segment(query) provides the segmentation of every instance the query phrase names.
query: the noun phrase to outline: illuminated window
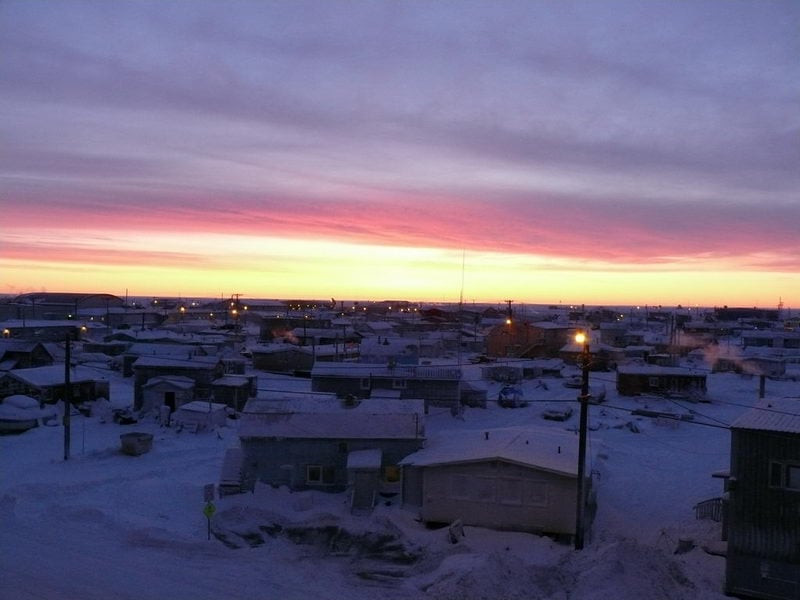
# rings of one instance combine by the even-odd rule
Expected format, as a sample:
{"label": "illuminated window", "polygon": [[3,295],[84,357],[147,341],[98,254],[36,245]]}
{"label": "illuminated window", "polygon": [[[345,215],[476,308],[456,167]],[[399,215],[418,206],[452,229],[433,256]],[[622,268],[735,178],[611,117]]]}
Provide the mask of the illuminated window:
{"label": "illuminated window", "polygon": [[386,466],[384,469],[384,481],[388,483],[394,483],[400,481],[400,474],[401,476],[400,468],[396,466]]}

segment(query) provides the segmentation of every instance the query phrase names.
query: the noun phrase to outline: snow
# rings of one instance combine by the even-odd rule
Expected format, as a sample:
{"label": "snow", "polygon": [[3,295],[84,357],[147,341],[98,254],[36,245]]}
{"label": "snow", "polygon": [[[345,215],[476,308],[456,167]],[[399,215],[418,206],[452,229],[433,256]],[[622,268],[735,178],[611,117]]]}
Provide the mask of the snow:
{"label": "snow", "polygon": [[427,466],[462,463],[495,459],[501,459],[526,466],[534,467],[570,476],[577,477],[578,436],[572,434],[547,428],[529,426],[525,427],[494,428],[483,430],[475,430],[456,432],[447,430],[430,434],[426,442],[426,447],[403,459],[402,465]]}
{"label": "snow", "polygon": [[[729,425],[755,405],[759,380],[726,373],[708,375],[708,403],[696,404],[656,398],[622,398],[613,393],[613,374],[592,374],[592,384],[605,383],[610,390],[605,404],[590,407],[590,449],[596,456],[598,514],[583,551],[576,551],[567,543],[533,535],[464,527],[464,536],[451,544],[447,530],[427,529],[394,498],[384,498],[369,517],[350,514],[347,493],[297,492],[257,485],[253,493],[218,498],[211,522],[213,534],[208,540],[202,487],[219,481],[225,452],[239,442],[234,428],[194,434],[161,427],[154,419],[127,426],[79,415],[72,417],[72,456],[64,461],[62,427],[40,427],[18,435],[0,437],[0,597],[16,600],[119,599],[321,598],[328,599],[606,599],[723,600],[724,558],[704,552],[701,547],[720,540],[720,524],[694,519],[693,504],[722,494],[721,483],[711,475],[729,466]],[[453,417],[448,410],[431,410],[426,423],[430,435],[446,430],[476,432],[505,427],[549,427],[558,432],[575,432],[576,416],[563,423],[542,420],[541,411],[575,401],[575,392],[550,379],[546,387],[528,379],[520,385],[530,403],[527,408],[503,409],[494,404]],[[152,450],[140,456],[125,456],[120,452],[120,434],[133,431],[153,434]],[[677,407],[694,415],[694,422],[667,422],[629,414],[635,408],[666,411]],[[310,381],[262,375],[259,388],[308,391]],[[132,402],[131,380],[110,373],[114,406]],[[796,394],[796,383],[768,380],[768,395],[778,398]],[[696,548],[676,554],[679,539],[694,539]],[[500,384],[490,383],[490,398],[495,398]]]}

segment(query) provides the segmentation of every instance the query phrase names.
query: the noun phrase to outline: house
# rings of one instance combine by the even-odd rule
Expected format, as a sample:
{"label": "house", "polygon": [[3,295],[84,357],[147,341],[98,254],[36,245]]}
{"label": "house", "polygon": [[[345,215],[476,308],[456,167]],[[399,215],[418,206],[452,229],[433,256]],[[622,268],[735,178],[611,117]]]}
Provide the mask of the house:
{"label": "house", "polygon": [[286,343],[275,343],[255,346],[250,348],[254,368],[269,372],[283,373],[306,372],[310,371],[314,364],[314,357],[313,348]]}
{"label": "house", "polygon": [[195,399],[207,399],[211,397],[212,389],[212,382],[224,375],[224,366],[220,358],[213,356],[194,356],[183,358],[177,358],[157,356],[141,356],[131,365],[134,373],[134,410],[142,410],[144,386],[155,377],[172,376],[182,376],[193,380],[195,384]]}
{"label": "house", "polygon": [[783,358],[767,356],[747,356],[741,359],[741,371],[747,374],[770,377],[781,377],[785,375],[786,371],[786,363]]}
{"label": "house", "polygon": [[4,370],[52,365],[54,360],[52,355],[42,343],[34,341],[3,339],[0,342],[0,370]]}
{"label": "house", "polygon": [[395,336],[377,336],[373,337],[365,337],[360,344],[360,361],[365,363],[407,365],[415,365],[419,364],[420,351],[419,346],[419,341],[412,338],[406,338]]}
{"label": "house", "polygon": [[569,341],[571,329],[568,325],[547,321],[533,323],[513,320],[493,327],[486,336],[486,349],[487,355],[497,357],[535,358],[557,358],[561,348]]}
{"label": "house", "polygon": [[763,400],[731,425],[731,458],[728,491],[727,529],[728,539],[726,565],[725,593],[773,600],[797,600],[800,587],[800,472],[800,399]]}
{"label": "house", "polygon": [[80,340],[84,329],[81,322],[73,320],[28,320],[11,320],[0,322],[0,329],[4,338],[11,339],[47,342],[62,342],[69,338],[73,340]]}
{"label": "house", "polygon": [[19,319],[71,319],[89,309],[98,309],[107,310],[124,307],[125,303],[123,299],[113,295],[102,293],[85,294],[81,293],[35,292],[16,296],[11,302],[11,306],[15,309]]}
{"label": "house", "polygon": [[159,411],[162,406],[170,407],[170,411],[174,411],[179,407],[194,400],[195,394],[195,383],[192,378],[181,376],[159,376],[149,379],[142,387],[142,400],[139,410],[145,413]]}
{"label": "house", "polygon": [[[65,368],[62,364],[11,370],[0,376],[0,398],[16,394],[28,395],[44,403],[55,403],[64,399],[65,391]],[[110,399],[110,388],[109,381],[97,375],[95,371],[81,366],[70,368],[70,383],[73,403],[78,403],[96,400],[100,398]]]}
{"label": "house", "polygon": [[199,346],[177,343],[172,343],[165,341],[157,342],[143,342],[131,343],[123,355],[121,363],[123,376],[128,377],[133,376],[133,365],[139,358],[144,356],[153,357],[168,357],[180,359],[190,358],[195,355],[200,356],[207,356],[210,354],[216,354],[215,350]]}
{"label": "house", "polygon": [[[426,441],[426,447],[402,459],[403,505],[418,510],[422,521],[429,523],[449,523],[459,519],[466,525],[496,529],[573,536],[576,530],[578,439],[574,434],[546,428],[514,427],[497,429],[442,432]],[[586,498],[594,497],[590,491]]]}
{"label": "house", "polygon": [[[399,461],[422,447],[424,439],[424,406],[422,400],[340,400],[328,393],[285,400],[250,400],[241,416],[239,430],[242,457],[241,472],[243,489],[252,488],[256,480],[275,486],[285,485],[294,490],[315,489],[325,491],[341,491],[357,483],[353,498],[357,501],[367,497],[371,498],[384,489],[399,492]],[[362,472],[361,477],[355,478],[355,472]],[[362,475],[366,471],[370,472],[369,477]]]}
{"label": "house", "polygon": [[706,396],[706,372],[680,367],[672,367],[652,365],[626,365],[618,367],[617,374],[617,390],[619,394],[628,396],[644,394],[683,396],[692,399],[700,399]]}
{"label": "house", "polygon": [[742,346],[745,348],[752,347],[762,347],[792,349],[796,349],[800,348],[800,332],[791,332],[783,330],[755,330],[753,331],[744,331],[741,335]]}
{"label": "house", "polygon": [[171,419],[171,423],[178,427],[185,427],[190,428],[196,431],[205,431],[210,430],[216,427],[221,427],[226,425],[227,419],[226,406],[222,404],[205,401],[196,400],[184,404],[177,409]]}
{"label": "house", "polygon": [[359,398],[368,398],[374,390],[399,390],[401,399],[424,399],[426,408],[430,405],[457,409],[460,404],[461,369],[457,367],[413,366],[393,366],[381,364],[351,363],[316,363],[311,373],[313,392],[333,393],[340,397],[353,396]]}
{"label": "house", "polygon": [[249,399],[256,397],[257,393],[257,379],[255,376],[235,375],[228,374],[212,382],[212,395],[215,401],[238,411],[242,410]]}

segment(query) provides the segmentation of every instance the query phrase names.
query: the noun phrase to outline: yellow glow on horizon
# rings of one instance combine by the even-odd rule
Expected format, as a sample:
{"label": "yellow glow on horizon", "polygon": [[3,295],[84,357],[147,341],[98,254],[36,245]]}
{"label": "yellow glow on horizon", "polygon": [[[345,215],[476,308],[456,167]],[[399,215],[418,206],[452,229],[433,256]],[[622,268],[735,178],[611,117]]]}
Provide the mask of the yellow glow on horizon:
{"label": "yellow glow on horizon", "polygon": [[[775,306],[781,297],[787,307],[800,304],[800,279],[793,273],[759,272],[722,260],[686,259],[655,265],[635,265],[495,252],[468,252],[466,262],[461,249],[369,245],[326,240],[210,234],[172,234],[145,232],[67,232],[56,230],[37,231],[31,242],[35,257],[0,258],[3,286],[0,293],[20,293],[30,291],[100,291],[119,294],[130,289],[131,295],[216,297],[234,291],[250,297],[330,297],[374,299],[397,298],[425,301],[458,301],[461,293],[463,265],[463,299],[468,302],[498,302],[507,297],[530,303],[648,304]],[[17,232],[15,242],[22,243],[25,237]],[[70,258],[72,248],[81,251]]]}

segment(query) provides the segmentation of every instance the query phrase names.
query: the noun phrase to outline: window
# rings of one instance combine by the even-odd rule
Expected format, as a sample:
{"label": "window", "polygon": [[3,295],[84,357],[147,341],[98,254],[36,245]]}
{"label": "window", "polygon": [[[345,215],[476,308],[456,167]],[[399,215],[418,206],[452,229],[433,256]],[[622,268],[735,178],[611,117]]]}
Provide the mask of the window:
{"label": "window", "polygon": [[404,389],[407,387],[407,383],[405,379],[393,379],[392,382],[392,388],[395,389]]}
{"label": "window", "polygon": [[800,463],[786,463],[774,461],[770,463],[769,480],[769,487],[795,491],[800,491]]}
{"label": "window", "polygon": [[660,381],[658,377],[654,377],[652,376],[648,378],[648,384],[650,388],[658,388],[660,383]]}
{"label": "window", "polygon": [[371,377],[363,377],[361,378],[360,379],[360,389],[365,390],[370,390],[371,388]]}
{"label": "window", "polygon": [[307,465],[307,472],[306,483],[310,485],[331,485],[335,483],[335,474],[336,472],[334,467],[315,465]]}

